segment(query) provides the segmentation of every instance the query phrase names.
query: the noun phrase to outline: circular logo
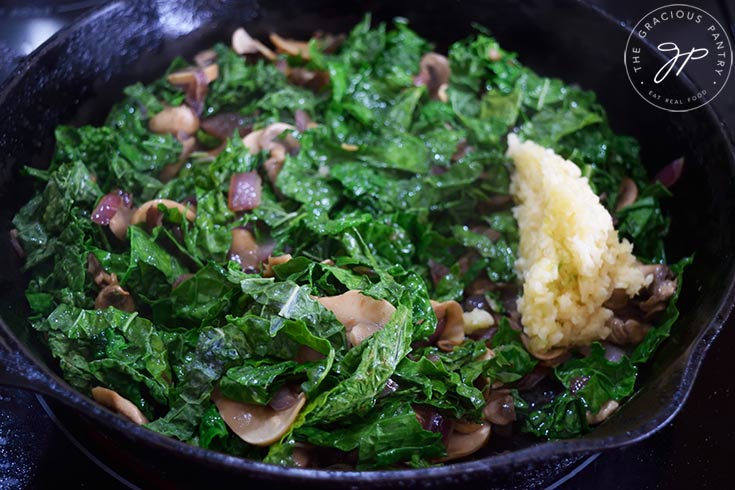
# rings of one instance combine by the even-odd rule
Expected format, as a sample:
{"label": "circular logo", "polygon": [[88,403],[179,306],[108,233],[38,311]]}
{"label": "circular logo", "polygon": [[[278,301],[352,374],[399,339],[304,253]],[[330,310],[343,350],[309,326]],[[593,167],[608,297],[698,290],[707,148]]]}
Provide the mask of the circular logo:
{"label": "circular logo", "polygon": [[[715,98],[725,86],[729,77],[733,61],[733,53],[728,36],[720,23],[711,15],[700,8],[685,4],[672,4],[655,9],[643,17],[631,31],[626,45],[624,61],[629,80],[640,96],[649,103],[661,109],[674,112],[683,112],[701,107]],[[684,74],[693,81],[698,90],[693,94],[679,79]]]}

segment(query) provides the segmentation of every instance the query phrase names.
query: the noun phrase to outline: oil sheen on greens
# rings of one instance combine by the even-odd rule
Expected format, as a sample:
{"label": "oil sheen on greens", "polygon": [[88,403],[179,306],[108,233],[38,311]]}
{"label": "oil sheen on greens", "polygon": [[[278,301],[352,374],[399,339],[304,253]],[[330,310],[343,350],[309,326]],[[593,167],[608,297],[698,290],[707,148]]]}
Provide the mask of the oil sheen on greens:
{"label": "oil sheen on greens", "polygon": [[[510,211],[487,211],[485,203],[508,193],[510,166],[505,156],[507,132],[516,131],[576,162],[612,211],[621,178],[631,177],[643,191],[637,205],[616,215],[621,234],[632,240],[642,261],[664,262],[662,239],[669,225],[658,204],[666,189],[649,185],[634,139],[614,134],[593,94],[534,73],[482,31],[451,46],[448,52],[452,72],[446,102],[430,100],[425,87],[414,85],[421,57],[433,47],[400,20],[372,26],[369,16],[356,26],[334,54],[321,53],[315,44],[305,68],[328,71],[331,83],[319,93],[291,85],[273,63],[247,61],[223,45],[215,45],[220,76],[210,85],[202,117],[236,111],[256,128],[279,121],[293,124],[297,108],[308,113],[318,126],[293,136],[301,144],[299,153],[287,156],[275,190],[264,177],[262,202],[254,211],[235,214],[227,208],[227,191],[232,173],[261,170],[267,153],[252,155],[236,136],[215,159],[196,153],[176,178],[164,184],[157,177],[164,165],[177,161],[182,145],[173,137],[149,132],[148,117],[166,105],[182,105],[185,95],[162,79],[150,85],[132,85],[101,127],[58,127],[55,154],[48,170],[26,169],[40,184],[39,192],[14,218],[32,278],[26,292],[33,327],[44,335],[68,382],[84,392],[102,384],[134,402],[150,420],[149,429],[207,448],[281,464],[291,464],[291,448],[301,440],[338,451],[357,451],[357,469],[432,465],[446,453],[439,433],[424,430],[413,412],[416,406],[429,407],[448,417],[470,421],[482,418],[483,394],[473,384],[480,375],[512,385],[537,365],[506,320],[491,341],[497,357],[481,361],[486,341],[473,339],[447,353],[425,344],[437,321],[428,300],[462,300],[464,289],[483,273],[494,282],[513,282],[518,233]],[[557,395],[529,402],[515,391],[518,417],[514,432],[526,431],[548,438],[573,437],[589,431],[584,414],[609,399],[621,400],[633,392],[637,369],[667,334],[678,313],[672,301],[663,324],[653,330],[633,354],[617,362],[606,361],[599,345],[555,368]],[[215,385],[241,401],[264,404],[286,383],[299,383],[309,401],[291,432],[270,448],[251,447],[229,431],[209,397]],[[190,223],[171,210],[158,228],[131,227],[124,242],[89,220],[98,199],[116,187],[132,194],[137,205],[152,198],[197,199],[196,221]],[[312,296],[336,295],[355,288],[392,303],[398,310],[386,328],[349,351],[342,324]],[[227,258],[232,228],[246,225],[277,242],[273,254],[290,253],[295,259],[275,268],[275,279],[247,273]],[[95,286],[85,269],[89,252],[133,294],[138,311],[94,310]],[[323,354],[322,360],[298,364],[293,359],[303,345]],[[471,230],[481,224],[502,234],[495,242]],[[429,264],[445,266],[449,272],[435,285]],[[570,381],[581,376],[589,380],[581,391],[569,391]],[[461,268],[459,259],[474,249],[476,262]],[[474,149],[454,160],[460,142]],[[172,288],[182,274],[194,276]],[[358,151],[345,151],[343,144],[358,146]],[[487,57],[492,49],[499,54],[495,62]],[[179,58],[171,69],[188,64]]]}

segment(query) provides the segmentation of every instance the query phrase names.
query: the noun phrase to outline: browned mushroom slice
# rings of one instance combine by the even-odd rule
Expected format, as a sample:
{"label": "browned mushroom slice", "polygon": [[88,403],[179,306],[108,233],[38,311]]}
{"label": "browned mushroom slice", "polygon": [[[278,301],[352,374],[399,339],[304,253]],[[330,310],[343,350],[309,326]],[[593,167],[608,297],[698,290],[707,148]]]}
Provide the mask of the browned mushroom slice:
{"label": "browned mushroom slice", "polygon": [[348,339],[353,346],[358,345],[375,332],[379,330],[388,322],[395,311],[395,307],[385,300],[378,300],[365,295],[357,290],[351,290],[341,295],[328,297],[321,297],[316,300],[332,312],[345,327]]}
{"label": "browned mushroom slice", "polygon": [[440,100],[441,92],[444,92],[443,101],[446,101],[446,91],[451,73],[449,63],[446,57],[437,53],[430,52],[424,55],[420,62],[420,70],[414,81],[415,85],[425,85],[431,98],[436,100]]}
{"label": "browned mushroom slice", "polygon": [[296,129],[292,125],[278,122],[280,123],[274,123],[262,129],[251,132],[243,138],[243,143],[249,150],[251,154],[256,154],[265,150],[270,151],[277,145],[282,144],[282,143],[274,141],[284,131]]}
{"label": "browned mushroom slice", "polygon": [[621,181],[615,210],[618,211],[634,203],[638,197],[638,190],[637,186],[633,180],[629,178],[625,178]]}
{"label": "browned mushroom slice", "polygon": [[283,254],[285,255],[275,256],[277,257],[269,256],[264,266],[262,274],[266,278],[276,276],[272,267],[283,264],[291,260],[292,256],[289,254]]}
{"label": "browned mushroom slice", "polygon": [[624,320],[616,317],[612,317],[606,322],[606,326],[610,329],[610,333],[606,339],[608,341],[618,345],[637,345],[644,339],[651,327],[651,326],[634,319],[628,319]]}
{"label": "browned mushroom slice", "polygon": [[259,53],[267,59],[274,60],[277,58],[276,54],[259,41],[251,37],[244,28],[238,28],[232,35],[231,43],[233,51],[240,55],[247,54],[255,54]]}
{"label": "browned mushroom slice", "polygon": [[656,264],[651,265],[640,265],[641,269],[646,276],[652,275],[652,281],[646,289],[644,294],[648,294],[648,298],[638,303],[638,307],[646,314],[646,318],[649,318],[656,313],[666,308],[669,300],[675,293],[677,289],[677,281],[672,272],[666,265]]}
{"label": "browned mushroom slice", "polygon": [[268,446],[280,440],[289,430],[298,416],[306,401],[305,393],[300,393],[293,404],[284,410],[275,410],[269,405],[264,406],[239,402],[223,397],[216,388],[211,397],[221,416],[224,421],[236,435],[246,442],[258,446]]}
{"label": "browned mushroom slice", "polygon": [[458,302],[454,301],[437,302],[432,300],[431,304],[437,318],[438,322],[444,321],[444,328],[437,341],[437,345],[441,350],[449,352],[453,350],[455,346],[459,345],[465,340],[464,319],[462,307]]}
{"label": "browned mushroom slice", "polygon": [[279,53],[284,53],[293,56],[299,56],[305,60],[310,60],[309,43],[306,41],[300,41],[284,38],[275,33],[271,33],[269,37],[272,43],[276,48]]}
{"label": "browned mushroom slice", "polygon": [[156,209],[160,205],[170,209],[178,209],[185,218],[189,221],[194,221],[196,216],[195,212],[190,205],[185,205],[169,199],[152,199],[154,200],[147,201],[136,210],[131,219],[131,224],[134,225],[146,221],[148,211],[151,209]]}
{"label": "browned mushroom slice", "polygon": [[269,151],[269,157],[264,164],[270,182],[275,185],[286,155],[288,150],[287,145],[293,144],[287,139],[280,141],[273,141],[277,138],[285,131],[296,129],[292,125],[285,123],[274,123],[263,129],[254,131],[250,133],[243,138],[243,143],[249,150],[251,154],[256,154],[262,151]]}
{"label": "browned mushroom slice", "polygon": [[294,444],[292,452],[292,459],[296,467],[301,468],[306,468],[310,466],[311,460],[311,455],[313,446],[309,445],[305,443],[300,443],[298,442]]}
{"label": "browned mushroom slice", "polygon": [[111,306],[119,310],[129,312],[135,312],[135,305],[132,296],[117,283],[105,286],[98,294],[95,300],[95,309],[105,309]]}
{"label": "browned mushroom slice", "polygon": [[124,240],[127,234],[127,230],[130,224],[134,211],[133,209],[125,207],[120,208],[111,219],[109,225],[110,231],[120,240]]}
{"label": "browned mushroom slice", "polygon": [[115,274],[111,274],[105,271],[97,258],[93,253],[89,253],[87,257],[87,272],[89,273],[96,285],[103,288],[111,284],[118,284],[118,279]]}
{"label": "browned mushroom slice", "polygon": [[240,264],[244,271],[255,271],[259,268],[260,260],[258,250],[258,245],[253,234],[248,230],[242,227],[238,227],[233,229],[231,233],[232,239],[230,248],[228,252],[228,259],[236,262]]}
{"label": "browned mushroom slice", "polygon": [[457,459],[471,455],[486,445],[489,440],[491,432],[491,427],[489,423],[481,423],[475,431],[467,433],[460,432],[455,429],[448,436],[446,442],[447,455],[441,461],[448,461]]}
{"label": "browned mushroom slice", "polygon": [[195,134],[199,127],[199,119],[189,106],[182,105],[181,106],[167,107],[158,113],[149,120],[149,129],[153,132],[159,134],[170,134],[177,135],[180,131],[189,135]]}
{"label": "browned mushroom slice", "polygon": [[516,420],[515,405],[515,401],[509,390],[505,389],[493,390],[490,395],[483,412],[484,417],[493,424],[502,425],[508,425]]}
{"label": "browned mushroom slice", "polygon": [[198,52],[193,58],[195,63],[198,67],[203,68],[215,62],[217,58],[217,52],[211,49]]}
{"label": "browned mushroom slice", "polygon": [[189,85],[198,82],[197,73],[200,72],[204,75],[204,82],[208,84],[217,79],[219,75],[219,68],[217,64],[209,64],[203,67],[190,67],[171,73],[167,77],[167,81],[173,85]]}
{"label": "browned mushroom slice", "polygon": [[526,350],[536,358],[544,362],[545,365],[556,365],[566,358],[569,353],[569,349],[565,347],[560,347],[549,349],[545,351],[534,351],[531,347],[529,339],[525,333],[521,333],[521,340]]}
{"label": "browned mushroom slice", "polygon": [[115,391],[102,387],[95,387],[90,391],[94,400],[139,425],[147,424],[148,420],[138,407],[128,400],[121,396]]}
{"label": "browned mushroom slice", "polygon": [[586,417],[588,425],[596,425],[602,422],[611,416],[619,407],[619,403],[614,400],[609,400],[600,407],[599,413],[593,414],[589,411],[586,412]]}
{"label": "browned mushroom slice", "polygon": [[159,180],[163,182],[167,182],[176,176],[184,165],[191,154],[194,150],[196,143],[196,139],[192,136],[184,138],[181,142],[182,144],[182,150],[176,163],[166,165],[162,170],[159,176]]}
{"label": "browned mushroom slice", "polygon": [[623,309],[628,306],[631,300],[627,293],[624,289],[617,288],[613,290],[613,291],[610,297],[603,305],[604,307],[609,309],[615,312]]}

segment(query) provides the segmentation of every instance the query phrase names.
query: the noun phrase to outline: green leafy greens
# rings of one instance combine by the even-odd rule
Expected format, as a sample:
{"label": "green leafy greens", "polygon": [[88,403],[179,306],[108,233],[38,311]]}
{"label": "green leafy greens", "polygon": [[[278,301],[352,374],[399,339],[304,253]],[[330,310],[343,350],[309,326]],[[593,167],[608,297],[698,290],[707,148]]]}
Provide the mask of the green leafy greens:
{"label": "green leafy greens", "polygon": [[[617,220],[621,235],[630,239],[645,262],[665,263],[663,241],[669,222],[658,203],[669,191],[648,181],[633,139],[613,133],[594,94],[534,73],[484,32],[452,44],[447,54],[451,75],[440,98],[417,78],[423,56],[433,48],[402,20],[374,25],[368,14],[335,49],[320,39],[310,41],[307,56],[279,56],[278,62],[241,56],[222,44],[213,47],[219,71],[201,101],[201,121],[223,116],[240,122],[225,139],[203,126],[194,134],[195,152],[186,152],[183,136],[150,132],[149,121],[166,107],[191,105],[191,95],[161,78],[149,85],[132,84],[101,127],[58,127],[56,150],[48,170],[26,169],[39,183],[41,190],[13,219],[31,278],[26,293],[34,329],[42,332],[67,381],[85,393],[102,384],[131,401],[151,420],[148,428],[206,448],[280,464],[295,465],[294,450],[305,445],[324,449],[323,453],[365,469],[433,464],[447,457],[447,434],[425,422],[427,413],[442,420],[480,423],[493,384],[516,387],[541,367],[524,346],[517,322],[502,306],[502,290],[518,282],[514,266],[520,237],[508,200],[511,167],[505,156],[507,134],[511,131],[549,147],[577,163]],[[668,335],[678,313],[673,299],[641,344],[617,362],[607,361],[603,347],[594,342],[586,356],[576,355],[553,370],[560,392],[546,403],[526,404],[522,389],[511,390],[523,429],[548,438],[573,437],[589,430],[586,417],[611,400],[622,401],[634,391],[637,369]],[[301,391],[308,398],[295,423],[269,449],[245,443],[228,427],[210,398],[215,388],[232,401],[266,407],[287,390]],[[449,346],[435,342],[439,320],[430,301],[462,301],[477,285],[488,284],[481,296],[495,314],[492,330]],[[396,307],[388,323],[354,347],[343,324],[316,298],[343,294],[352,289]],[[153,198],[187,202],[197,216],[190,221],[182,212],[159,205],[121,239],[90,219],[102,197],[119,189],[130,194],[136,207]],[[287,148],[274,173],[271,146],[253,152],[236,133],[262,129],[277,121],[299,126],[304,114],[316,124],[284,132],[272,141]],[[244,230],[271,256],[290,254],[292,260],[242,269],[231,253],[233,229]],[[227,198],[233,174],[257,171],[263,184],[257,208],[233,212]],[[91,254],[114,285],[131,294],[135,313],[97,305],[101,287],[87,268]],[[630,177],[642,190],[636,203],[615,211],[619,185]],[[182,166],[173,178],[161,176],[165,167],[178,162]],[[324,82],[319,86],[294,81],[299,73]],[[186,60],[176,59],[168,73],[188,67]],[[673,268],[681,286],[682,262]]]}

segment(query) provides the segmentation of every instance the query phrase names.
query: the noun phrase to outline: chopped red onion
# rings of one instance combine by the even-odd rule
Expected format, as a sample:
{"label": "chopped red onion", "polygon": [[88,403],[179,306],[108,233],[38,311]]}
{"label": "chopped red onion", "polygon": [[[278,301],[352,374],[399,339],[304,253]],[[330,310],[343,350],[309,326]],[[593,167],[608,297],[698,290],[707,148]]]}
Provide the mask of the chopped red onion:
{"label": "chopped red onion", "polygon": [[436,262],[432,259],[430,259],[428,264],[433,284],[436,286],[438,283],[448,275],[450,271],[448,267],[440,263]]}
{"label": "chopped red onion", "polygon": [[399,387],[398,383],[391,378],[389,378],[378,396],[380,398],[387,396],[395,392]]}
{"label": "chopped red onion", "polygon": [[221,113],[200,121],[200,128],[205,132],[221,140],[225,140],[233,136],[234,129],[237,129],[241,137],[249,132],[250,127],[245,124],[243,117],[235,113]]}
{"label": "chopped red onion", "polygon": [[25,252],[20,243],[17,229],[14,228],[9,231],[10,242],[17,255],[21,258],[25,256]]}
{"label": "chopped red onion", "polygon": [[286,385],[279,389],[274,395],[268,405],[274,410],[279,411],[287,409],[294,405],[298,399],[298,395],[295,391],[293,387]]}
{"label": "chopped red onion", "polygon": [[228,206],[231,211],[242,211],[251,210],[259,206],[261,198],[262,182],[261,177],[254,171],[234,174],[231,178],[228,199]]}
{"label": "chopped red onion", "polygon": [[684,165],[684,157],[680,157],[662,168],[655,176],[654,181],[658,181],[666,187],[670,188],[678,181],[682,174]]}
{"label": "chopped red onion", "polygon": [[119,190],[114,190],[101,198],[91,216],[91,220],[95,223],[102,225],[109,225],[110,221],[116,213],[118,208],[125,207],[130,208],[132,204],[132,198],[129,194]]}
{"label": "chopped red onion", "polygon": [[174,281],[172,285],[172,290],[177,288],[180,284],[194,276],[194,274],[190,273],[186,273],[178,276]]}
{"label": "chopped red onion", "polygon": [[297,109],[294,114],[296,127],[299,132],[303,132],[308,129],[309,125],[312,121],[308,113],[300,109]]}
{"label": "chopped red onion", "polygon": [[198,68],[193,71],[194,75],[194,82],[187,85],[186,88],[186,102],[187,104],[197,116],[201,115],[203,108],[203,104],[208,91],[208,80],[207,76],[201,68]]}

